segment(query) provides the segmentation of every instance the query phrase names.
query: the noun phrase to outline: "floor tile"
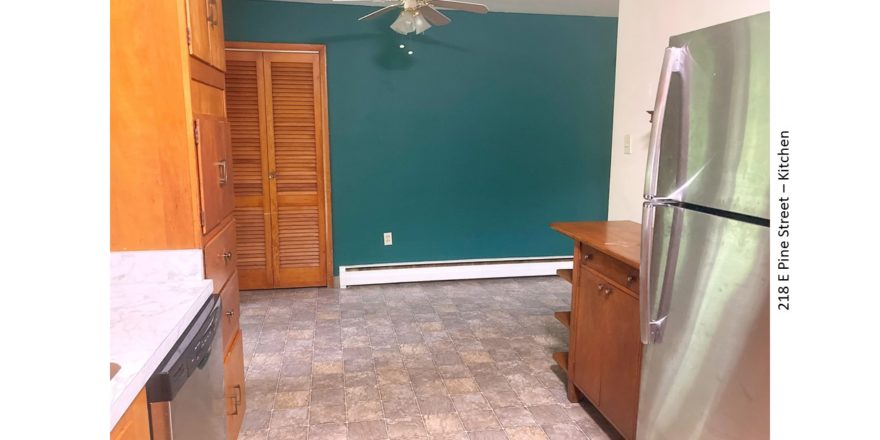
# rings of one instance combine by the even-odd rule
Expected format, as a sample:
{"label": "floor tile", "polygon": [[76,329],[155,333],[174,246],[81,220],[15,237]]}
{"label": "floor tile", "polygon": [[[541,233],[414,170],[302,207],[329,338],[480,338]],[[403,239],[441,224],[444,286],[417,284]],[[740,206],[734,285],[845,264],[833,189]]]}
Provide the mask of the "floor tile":
{"label": "floor tile", "polygon": [[508,428],[505,430],[509,440],[545,440],[548,438],[539,426],[524,426],[522,427]]}
{"label": "floor tile", "polygon": [[440,414],[424,415],[425,428],[430,435],[451,434],[460,432],[464,432],[464,428],[457,414],[453,413],[448,413],[444,414]]}
{"label": "floor tile", "polygon": [[388,437],[392,439],[414,439],[427,437],[427,432],[424,426],[424,423],[421,417],[409,417],[396,420],[386,420],[386,426]]}
{"label": "floor tile", "polygon": [[385,422],[380,420],[376,420],[374,421],[353,422],[348,424],[348,439],[353,440],[379,440],[387,438]]}
{"label": "floor tile", "polygon": [[500,425],[493,411],[489,410],[478,410],[474,411],[458,412],[465,428],[469,431],[486,431],[490,430],[501,429]]}
{"label": "floor tile", "polygon": [[502,426],[506,428],[530,425],[535,425],[537,424],[530,412],[524,408],[518,407],[514,407],[510,408],[501,408],[494,410]]}
{"label": "floor tile", "polygon": [[346,440],[347,436],[347,426],[344,424],[331,423],[333,424],[311,425],[309,428],[308,440]]}
{"label": "floor tile", "polygon": [[578,429],[576,425],[572,424],[554,424],[552,425],[543,425],[542,428],[547,436],[551,440],[577,440],[590,439],[583,432]]}

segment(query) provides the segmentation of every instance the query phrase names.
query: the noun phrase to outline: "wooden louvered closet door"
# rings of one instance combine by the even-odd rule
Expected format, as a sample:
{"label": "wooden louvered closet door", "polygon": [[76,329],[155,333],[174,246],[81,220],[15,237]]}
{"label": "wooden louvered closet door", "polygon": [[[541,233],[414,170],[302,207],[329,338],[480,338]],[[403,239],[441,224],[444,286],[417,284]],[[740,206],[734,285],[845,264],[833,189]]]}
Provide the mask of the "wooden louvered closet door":
{"label": "wooden louvered closet door", "polygon": [[268,177],[268,146],[265,125],[264,90],[262,78],[262,55],[258,52],[229,52],[226,56],[226,76],[227,116],[230,126],[232,145],[235,210],[239,277],[241,289],[267,288],[274,287],[273,267],[271,207]]}
{"label": "wooden louvered closet door", "polygon": [[326,141],[325,75],[321,55],[316,53],[256,52],[228,51],[227,56],[227,105],[232,134],[239,261],[242,289],[277,287],[299,287],[328,285],[332,275],[330,248],[329,202]]}

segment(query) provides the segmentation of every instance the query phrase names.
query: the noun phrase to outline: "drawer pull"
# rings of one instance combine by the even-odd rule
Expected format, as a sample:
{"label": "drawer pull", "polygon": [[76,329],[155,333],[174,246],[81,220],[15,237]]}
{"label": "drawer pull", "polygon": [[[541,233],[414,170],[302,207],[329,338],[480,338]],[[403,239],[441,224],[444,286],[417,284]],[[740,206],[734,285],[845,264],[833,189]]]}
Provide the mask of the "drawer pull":
{"label": "drawer pull", "polygon": [[605,288],[604,284],[601,284],[601,283],[597,285],[597,290],[598,292],[602,292]]}
{"label": "drawer pull", "polygon": [[633,275],[628,275],[626,279],[627,283],[631,283],[635,280],[635,276]]}
{"label": "drawer pull", "polygon": [[592,254],[586,254],[583,256],[583,260],[586,261],[591,260],[592,258]]}
{"label": "drawer pull", "polygon": [[232,259],[233,255],[232,252],[227,250],[222,255],[222,256],[226,262],[228,262]]}
{"label": "drawer pull", "polygon": [[225,315],[229,317],[235,316],[234,315],[234,311],[231,310],[226,312],[225,311]]}
{"label": "drawer pull", "polygon": [[613,291],[611,288],[607,287],[605,287],[604,292],[606,296],[610,295]]}

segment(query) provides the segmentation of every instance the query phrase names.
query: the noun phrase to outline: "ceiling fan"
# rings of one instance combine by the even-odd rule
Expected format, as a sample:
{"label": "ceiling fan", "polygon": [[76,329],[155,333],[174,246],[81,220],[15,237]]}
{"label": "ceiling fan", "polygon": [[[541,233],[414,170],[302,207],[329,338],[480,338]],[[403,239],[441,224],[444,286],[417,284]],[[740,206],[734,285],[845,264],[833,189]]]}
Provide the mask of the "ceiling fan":
{"label": "ceiling fan", "polygon": [[[441,26],[449,24],[452,20],[435,8],[437,7],[483,14],[489,11],[485,5],[451,0],[373,0],[388,3],[393,3],[364,16],[358,20],[369,20],[374,19],[398,8],[402,9],[400,15],[390,27],[395,31],[405,35],[413,32],[420,34],[429,29],[432,25]],[[332,0],[336,2],[352,2],[364,0]]]}

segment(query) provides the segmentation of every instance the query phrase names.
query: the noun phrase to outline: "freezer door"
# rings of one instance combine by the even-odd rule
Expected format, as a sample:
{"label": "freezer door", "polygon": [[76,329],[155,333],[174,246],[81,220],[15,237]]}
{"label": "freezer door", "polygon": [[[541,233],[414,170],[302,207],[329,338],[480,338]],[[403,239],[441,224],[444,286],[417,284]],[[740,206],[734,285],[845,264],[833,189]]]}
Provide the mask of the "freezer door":
{"label": "freezer door", "polygon": [[637,433],[637,440],[760,440],[769,438],[769,285],[768,228],[678,207],[646,205],[646,218],[653,220],[653,224],[644,226],[651,234],[647,242],[651,250],[650,261],[642,263],[649,291],[639,289],[647,302],[640,319],[651,324],[651,332],[644,348]]}
{"label": "freezer door", "polygon": [[645,198],[669,199],[765,219],[769,216],[769,13],[765,13],[670,38],[654,110],[645,193]]}

